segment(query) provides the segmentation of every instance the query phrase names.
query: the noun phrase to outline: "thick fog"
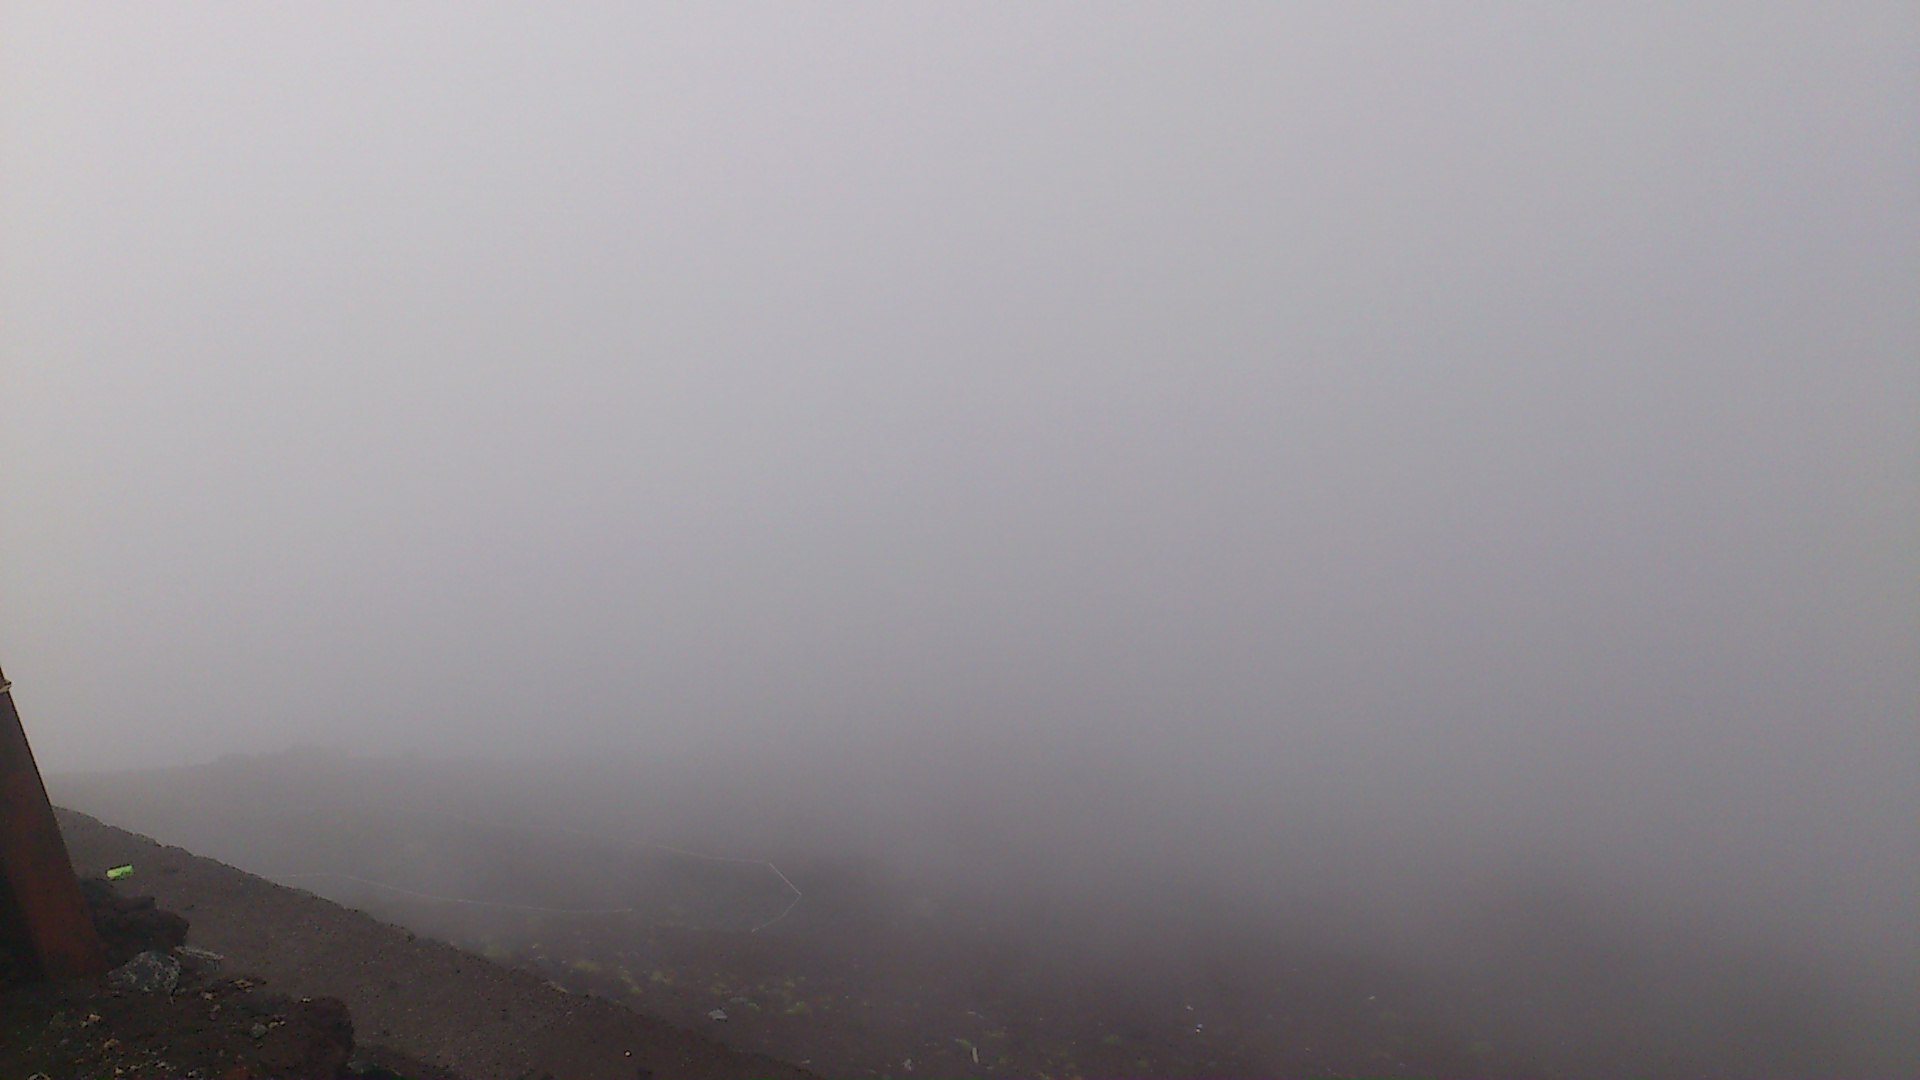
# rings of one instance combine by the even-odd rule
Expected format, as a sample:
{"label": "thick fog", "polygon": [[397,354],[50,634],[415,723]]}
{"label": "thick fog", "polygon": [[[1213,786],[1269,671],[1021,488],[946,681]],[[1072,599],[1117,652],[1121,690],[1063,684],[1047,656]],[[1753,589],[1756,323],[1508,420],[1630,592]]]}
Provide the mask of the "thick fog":
{"label": "thick fog", "polygon": [[1770,935],[1850,949],[1915,948],[1920,869],[1920,121],[1920,17],[1910,5],[1462,6],[85,6],[8,3],[0,47],[0,656],[45,771],[175,765],[315,743],[367,755],[684,764],[707,799],[795,826],[1101,860],[1138,877],[1257,882],[1268,853],[1359,845],[1323,859],[1380,897],[1372,861],[1464,868],[1543,858]]}

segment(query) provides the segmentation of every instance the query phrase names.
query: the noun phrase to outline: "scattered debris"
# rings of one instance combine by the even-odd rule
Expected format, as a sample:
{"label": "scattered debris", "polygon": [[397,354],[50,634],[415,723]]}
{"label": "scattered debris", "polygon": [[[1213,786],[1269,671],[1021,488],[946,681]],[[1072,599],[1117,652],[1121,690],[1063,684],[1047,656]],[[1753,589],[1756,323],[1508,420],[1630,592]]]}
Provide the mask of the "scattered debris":
{"label": "scattered debris", "polygon": [[717,1008],[712,1010],[707,1014],[710,1019],[714,1021],[724,1021],[728,1020],[728,1014],[722,1009]]}
{"label": "scattered debris", "polygon": [[110,868],[105,872],[105,877],[111,881],[116,881],[129,876],[134,872],[134,867],[130,863]]}

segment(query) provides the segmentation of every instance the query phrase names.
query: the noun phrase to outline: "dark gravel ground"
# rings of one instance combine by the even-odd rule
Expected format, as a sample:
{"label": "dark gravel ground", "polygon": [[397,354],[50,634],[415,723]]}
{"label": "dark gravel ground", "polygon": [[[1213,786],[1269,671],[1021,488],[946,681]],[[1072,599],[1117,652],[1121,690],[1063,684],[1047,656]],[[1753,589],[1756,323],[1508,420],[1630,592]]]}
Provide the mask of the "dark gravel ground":
{"label": "dark gravel ground", "polygon": [[352,1063],[352,1025],[346,1007],[335,998],[299,999],[267,992],[246,978],[218,979],[189,978],[170,992],[107,990],[91,985],[13,987],[0,1009],[0,1075],[22,1078],[167,1077],[263,1080],[270,1078],[384,1076],[366,1060]]}
{"label": "dark gravel ground", "polygon": [[87,879],[81,887],[114,969],[104,980],[50,983],[33,978],[32,965],[15,956],[6,969],[0,1008],[0,1075],[11,1077],[197,1077],[254,1080],[287,1077],[332,1078],[385,1076],[377,1062],[354,1058],[353,1028],[347,1007],[336,998],[293,998],[265,990],[258,979],[221,976],[221,959],[203,950],[183,949],[190,928],[186,918],[159,908],[152,897],[124,896],[106,880]]}
{"label": "dark gravel ground", "polygon": [[[145,993],[99,985],[12,984],[0,1009],[0,1077],[228,1077],[245,1080],[285,1077],[541,1078],[762,1077],[801,1080],[813,1074],[763,1056],[740,1053],[692,1032],[635,1013],[613,1002],[566,993],[537,977],[415,935],[306,893],[298,892],[64,809],[57,814],[77,872],[84,880],[100,878],[108,867],[131,863],[136,871],[116,892],[103,881],[88,886],[118,963],[133,951],[156,949],[171,956],[181,937],[222,957],[218,962],[186,956],[173,990]],[[136,890],[152,900],[119,896]]]}

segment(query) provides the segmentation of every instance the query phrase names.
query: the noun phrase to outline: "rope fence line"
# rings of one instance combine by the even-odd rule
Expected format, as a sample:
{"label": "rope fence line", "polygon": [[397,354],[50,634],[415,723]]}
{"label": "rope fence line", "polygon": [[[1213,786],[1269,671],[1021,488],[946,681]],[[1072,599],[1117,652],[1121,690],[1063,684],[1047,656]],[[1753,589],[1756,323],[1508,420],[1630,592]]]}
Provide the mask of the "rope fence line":
{"label": "rope fence line", "polygon": [[[771,918],[749,929],[746,933],[757,933],[784,919],[803,900],[804,894],[772,861],[705,854],[653,841],[635,839],[558,826],[512,825],[441,811],[402,806],[401,812],[456,821],[466,824],[508,831],[541,832],[580,837],[623,847],[651,849],[690,858],[712,862],[763,866],[776,875],[792,895],[786,906]],[[639,909],[632,907],[601,909],[566,909],[427,893],[384,882],[341,873],[310,872],[278,875],[285,879],[329,878],[351,881],[430,901],[551,914],[574,915],[639,915]]]}

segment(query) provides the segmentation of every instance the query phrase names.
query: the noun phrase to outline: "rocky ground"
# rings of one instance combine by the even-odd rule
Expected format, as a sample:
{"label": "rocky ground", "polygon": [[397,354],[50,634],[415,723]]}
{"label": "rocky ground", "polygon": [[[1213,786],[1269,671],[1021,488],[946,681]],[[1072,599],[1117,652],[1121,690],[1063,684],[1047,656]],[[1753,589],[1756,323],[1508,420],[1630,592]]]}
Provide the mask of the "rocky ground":
{"label": "rocky ground", "polygon": [[[305,766],[256,791],[229,791],[214,777],[172,777],[163,785],[227,832],[177,820],[160,807],[123,806],[113,814],[252,867],[297,866],[289,888],[64,810],[59,816],[77,867],[91,875],[130,862],[140,888],[195,920],[195,940],[279,985],[346,1001],[361,1042],[395,1049],[470,1077],[798,1075],[783,1059],[830,1076],[1318,1076],[1549,1075],[1549,1071],[1429,1018],[1424,990],[1362,960],[1297,940],[1196,942],[1167,925],[1158,944],[1130,938],[1093,951],[1073,930],[1079,908],[1000,915],[912,887],[875,864],[780,858],[806,899],[763,933],[750,932],[792,901],[780,879],[756,864],[681,863],[580,838],[400,812],[381,793],[415,784],[372,784],[351,799],[304,799],[296,788],[317,770]],[[726,915],[719,926],[676,925],[636,915],[556,917],[513,906],[616,907],[628,896],[668,901],[702,889],[696,915]],[[452,902],[361,886],[314,870],[336,870],[480,900]],[[689,1028],[759,1056],[723,1053]],[[110,792],[138,793],[138,778],[118,777]],[[1168,966],[1166,949],[1189,961]]]}
{"label": "rocky ground", "polygon": [[[753,777],[733,778],[706,802],[662,773],[609,772],[614,798],[580,767],[555,772],[293,754],[166,770],[49,779],[55,799],[255,871],[265,879],[63,810],[59,819],[82,875],[133,863],[129,885],[193,920],[191,940],[274,991],[343,1000],[354,1024],[356,1058],[387,1050],[469,1077],[830,1076],[1317,1076],[1766,1077],[1919,1075],[1911,963],[1844,987],[1769,943],[1581,889],[1549,867],[1487,877],[1466,902],[1430,889],[1393,895],[1403,915],[1423,896],[1444,899],[1461,920],[1380,936],[1380,920],[1314,903],[1312,890],[1223,892],[1171,873],[1105,877],[1106,889],[1079,886],[1081,865],[1008,864],[1004,849],[913,849],[913,862],[876,857],[819,824],[784,830],[761,808],[727,816],[727,804],[754,797]],[[1403,848],[1375,848],[1378,860],[1407,859]]]}
{"label": "rocky ground", "polygon": [[[114,968],[104,980],[55,984],[31,978],[31,965],[9,956],[0,1013],[0,1075],[15,1077],[198,1077],[247,1080],[287,1077],[384,1077],[397,1075],[375,1055],[355,1055],[352,1021],[345,1004],[335,998],[296,998],[268,990],[260,979],[226,975],[220,954],[185,945],[189,924],[181,915],[159,909],[151,897],[128,897],[104,880],[86,880],[82,888]],[[439,1072],[388,1054],[385,1061],[424,1077]]]}
{"label": "rocky ground", "polygon": [[[764,1057],[742,1053],[605,1001],[588,999],[346,909],[64,810],[60,822],[115,970],[97,982],[52,984],[32,979],[20,957],[8,957],[0,973],[0,1076],[34,1080],[77,1078],[323,1078],[590,1077],[809,1077],[809,1073]],[[99,878],[107,867],[131,864],[136,872],[119,888]]]}

